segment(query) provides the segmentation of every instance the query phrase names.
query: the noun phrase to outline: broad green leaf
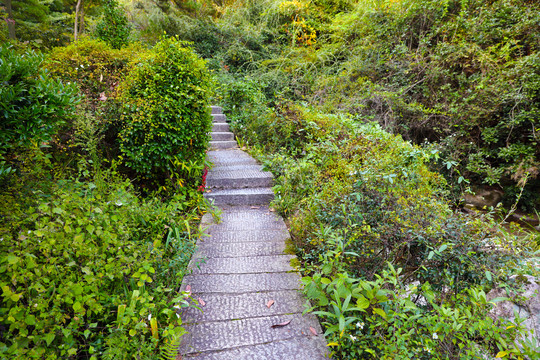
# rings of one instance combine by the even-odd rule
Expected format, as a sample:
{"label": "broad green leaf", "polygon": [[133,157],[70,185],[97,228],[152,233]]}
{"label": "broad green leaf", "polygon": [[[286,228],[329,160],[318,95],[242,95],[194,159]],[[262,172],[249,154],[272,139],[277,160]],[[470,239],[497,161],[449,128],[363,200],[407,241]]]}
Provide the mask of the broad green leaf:
{"label": "broad green leaf", "polygon": [[35,325],[36,323],[36,319],[34,315],[27,315],[25,319],[25,323],[28,325]]}
{"label": "broad green leaf", "polygon": [[369,307],[370,303],[363,295],[359,295],[359,296],[356,302],[357,307],[361,309],[366,309]]}
{"label": "broad green leaf", "polygon": [[49,345],[50,347],[50,345],[54,340],[56,336],[54,333],[47,333],[44,337],[48,347]]}
{"label": "broad green leaf", "polygon": [[12,265],[17,263],[20,259],[20,258],[14,255],[11,254],[7,256],[8,264]]}
{"label": "broad green leaf", "polygon": [[385,319],[387,318],[387,316],[383,309],[379,308],[375,308],[374,307],[373,312],[379,315]]}

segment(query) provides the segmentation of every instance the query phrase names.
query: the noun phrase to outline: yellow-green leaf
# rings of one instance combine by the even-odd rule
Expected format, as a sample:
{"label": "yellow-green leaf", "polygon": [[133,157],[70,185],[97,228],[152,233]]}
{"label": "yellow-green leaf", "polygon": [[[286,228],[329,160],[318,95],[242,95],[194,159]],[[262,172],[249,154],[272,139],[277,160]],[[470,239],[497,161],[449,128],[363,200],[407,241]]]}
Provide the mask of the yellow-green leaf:
{"label": "yellow-green leaf", "polygon": [[385,319],[387,318],[386,315],[386,314],[383,309],[378,308],[374,308],[373,311],[375,313],[379,315]]}

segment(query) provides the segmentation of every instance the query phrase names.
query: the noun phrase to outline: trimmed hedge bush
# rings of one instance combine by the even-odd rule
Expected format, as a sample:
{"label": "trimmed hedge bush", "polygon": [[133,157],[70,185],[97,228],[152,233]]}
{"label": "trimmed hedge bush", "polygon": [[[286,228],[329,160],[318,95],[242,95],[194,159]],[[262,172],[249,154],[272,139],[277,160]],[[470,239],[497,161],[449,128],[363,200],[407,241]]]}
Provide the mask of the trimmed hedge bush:
{"label": "trimmed hedge bush", "polygon": [[141,56],[143,60],[132,64],[132,70],[120,85],[119,98],[125,105],[120,134],[120,145],[124,164],[143,178],[159,182],[172,176],[181,185],[187,180],[199,177],[209,140],[208,134],[211,129],[211,120],[208,103],[208,98],[211,82],[211,77],[202,60],[184,43],[174,38],[164,38],[149,52]]}

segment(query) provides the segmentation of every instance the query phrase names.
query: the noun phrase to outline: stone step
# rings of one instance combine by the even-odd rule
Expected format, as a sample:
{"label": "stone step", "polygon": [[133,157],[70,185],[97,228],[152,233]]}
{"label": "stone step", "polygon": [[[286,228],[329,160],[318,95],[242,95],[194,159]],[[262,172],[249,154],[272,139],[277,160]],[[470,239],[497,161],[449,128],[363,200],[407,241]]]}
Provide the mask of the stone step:
{"label": "stone step", "polygon": [[283,242],[289,240],[290,236],[286,229],[263,229],[255,230],[251,229],[247,230],[222,231],[210,228],[206,230],[211,237],[206,237],[201,240],[201,244],[212,244],[221,243],[252,242],[257,243],[261,242],[265,243],[278,242]]}
{"label": "stone step", "polygon": [[215,205],[260,205],[267,204],[274,198],[274,194],[271,188],[244,188],[240,189],[231,189],[215,190],[204,194],[205,198],[213,200]]}
{"label": "stone step", "polygon": [[208,160],[214,164],[214,166],[226,165],[228,166],[250,164],[257,164],[256,160],[243,151],[238,149],[230,149],[226,150],[218,150],[208,151],[207,156]]}
{"label": "stone step", "polygon": [[[192,293],[242,293],[268,291],[295,290],[302,288],[299,274],[295,272],[283,272],[281,273],[225,274],[188,275],[184,277],[182,286],[190,285]],[[182,288],[183,292],[186,289]]]}
{"label": "stone step", "polygon": [[223,114],[212,114],[214,124],[215,123],[225,123],[226,121],[226,116]]}
{"label": "stone step", "polygon": [[289,263],[295,256],[282,254],[274,255],[248,256],[242,256],[230,257],[194,258],[196,263],[200,259],[205,259],[192,268],[192,274],[196,275],[207,274],[227,274],[250,273],[267,273],[289,271],[295,271]]}
{"label": "stone step", "polygon": [[[193,299],[201,298],[204,302],[203,312],[193,307],[185,308],[182,313],[181,319],[184,324],[189,323],[195,323],[219,321],[232,320],[244,318],[282,315],[296,313],[302,313],[308,303],[300,291],[294,290],[288,290],[284,291],[276,291],[236,294],[201,294],[193,293]],[[273,300],[273,304],[269,309],[267,305],[270,300]]]}
{"label": "stone step", "polygon": [[[320,337],[312,334],[309,328],[319,329],[318,321],[312,316],[302,316],[298,314],[291,314],[257,318],[249,318],[232,321],[221,321],[200,323],[186,326],[188,333],[182,337],[182,343],[180,347],[180,353],[188,355],[198,353],[213,352],[215,353],[207,355],[213,356],[220,351],[245,347],[253,348],[254,345],[266,345],[284,340],[295,339],[314,339],[321,342]],[[284,353],[269,357],[264,357],[260,350],[255,351],[256,357],[245,357],[237,359],[266,359],[270,360],[309,359],[313,358],[296,357],[299,354],[288,349],[283,349]],[[287,326],[272,328],[272,325],[280,324],[289,321]],[[325,345],[316,347],[322,350],[325,349]],[[324,359],[322,355],[315,359]],[[236,359],[231,357],[227,359]]]}
{"label": "stone step", "polygon": [[211,106],[211,112],[212,116],[214,114],[222,114],[223,112],[222,113],[222,108],[218,106]]}
{"label": "stone step", "polygon": [[326,343],[322,336],[311,336],[311,334],[306,334],[309,336],[305,336],[256,345],[239,347],[222,351],[200,353],[188,354],[183,359],[212,360],[224,360],[263,359],[282,359],[319,360],[328,359]]}
{"label": "stone step", "polygon": [[210,148],[211,150],[224,149],[229,149],[238,148],[236,141],[232,140],[228,140],[230,141],[210,141]]}
{"label": "stone step", "polygon": [[242,166],[236,166],[232,167],[220,166],[212,168],[207,176],[206,183],[208,188],[227,188],[234,189],[251,187],[254,188],[261,187],[259,188],[271,187],[273,182],[273,178],[271,173],[262,171],[260,165],[246,165]]}
{"label": "stone step", "polygon": [[258,242],[246,242],[224,243],[209,243],[201,242],[198,246],[196,253],[193,256],[194,261],[198,264],[204,259],[224,257],[234,258],[232,257],[261,256],[281,255],[285,250],[286,246],[284,242],[264,242],[260,241]]}
{"label": "stone step", "polygon": [[212,132],[211,135],[211,139],[214,141],[234,141],[234,134],[231,132]]}
{"label": "stone step", "polygon": [[229,132],[230,130],[229,124],[227,123],[213,123],[213,126],[212,131],[215,132]]}

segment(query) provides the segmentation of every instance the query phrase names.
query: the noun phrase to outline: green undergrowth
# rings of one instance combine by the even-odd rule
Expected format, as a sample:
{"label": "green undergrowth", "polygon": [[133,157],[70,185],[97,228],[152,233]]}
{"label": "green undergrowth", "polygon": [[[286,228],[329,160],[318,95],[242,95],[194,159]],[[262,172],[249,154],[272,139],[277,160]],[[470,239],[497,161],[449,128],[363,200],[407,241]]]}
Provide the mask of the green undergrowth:
{"label": "green undergrowth", "polygon": [[[535,358],[539,353],[539,343],[527,340],[525,327],[490,316],[489,312],[500,299],[487,299],[486,292],[497,286],[519,288],[521,284],[509,280],[510,275],[529,274],[538,275],[533,263],[528,260],[532,254],[531,244],[501,230],[493,220],[466,216],[453,211],[448,200],[448,186],[444,177],[430,170],[429,164],[438,154],[436,148],[426,149],[412,144],[359,117],[330,114],[289,102],[282,102],[272,110],[262,106],[256,93],[245,98],[252,110],[238,116],[234,115],[247,104],[236,101],[243,86],[237,84],[223,93],[223,105],[231,110],[231,122],[252,150],[275,175],[275,199],[273,205],[287,219],[296,252],[301,262],[306,295],[310,298],[325,327],[325,333],[334,357],[341,359],[412,359],[481,358],[482,354],[511,358]],[[259,106],[266,111],[251,115]]]}
{"label": "green undergrowth", "polygon": [[2,210],[0,273],[2,292],[0,315],[3,331],[0,340],[0,352],[3,358],[53,359],[58,358],[86,358],[99,359],[156,358],[167,344],[174,346],[184,331],[178,313],[180,307],[188,306],[188,296],[178,291],[199,234],[197,224],[202,213],[202,194],[189,200],[179,195],[163,200],[156,198],[140,198],[131,184],[112,173],[102,173],[93,182],[69,179],[37,183],[22,178],[1,192]]}

